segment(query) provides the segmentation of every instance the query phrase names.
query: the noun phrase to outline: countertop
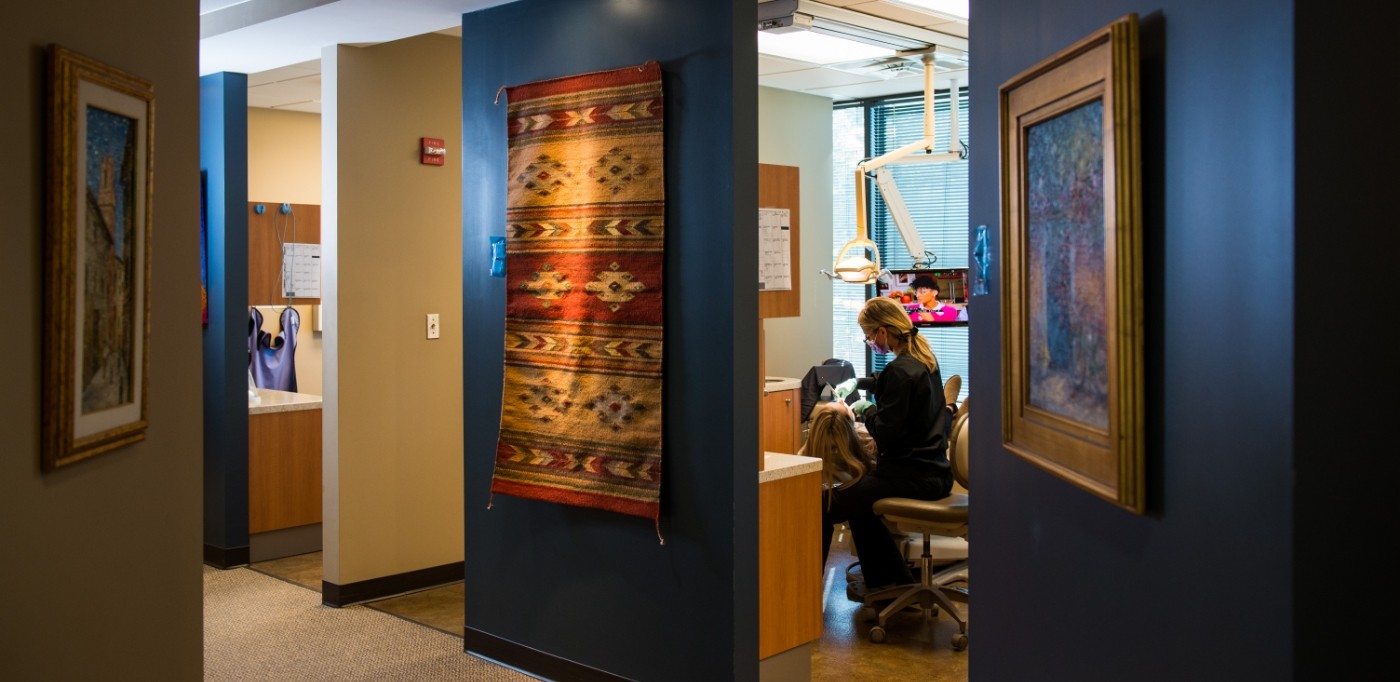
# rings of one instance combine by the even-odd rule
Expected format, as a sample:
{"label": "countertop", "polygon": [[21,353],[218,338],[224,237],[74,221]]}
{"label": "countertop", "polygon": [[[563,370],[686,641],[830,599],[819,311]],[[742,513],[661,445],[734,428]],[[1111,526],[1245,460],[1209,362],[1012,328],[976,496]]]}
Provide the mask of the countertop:
{"label": "countertop", "polygon": [[318,395],[257,388],[255,390],[258,396],[257,400],[249,399],[249,414],[253,415],[277,412],[285,412],[318,409],[322,408],[322,396]]}
{"label": "countertop", "polygon": [[765,458],[764,469],[759,472],[759,484],[766,482],[784,479],[804,474],[821,471],[822,461],[818,458],[799,455],[765,452]]}
{"label": "countertop", "polygon": [[775,377],[769,376],[765,378],[764,392],[775,392],[784,390],[799,389],[801,386],[801,380],[796,378],[780,377]]}

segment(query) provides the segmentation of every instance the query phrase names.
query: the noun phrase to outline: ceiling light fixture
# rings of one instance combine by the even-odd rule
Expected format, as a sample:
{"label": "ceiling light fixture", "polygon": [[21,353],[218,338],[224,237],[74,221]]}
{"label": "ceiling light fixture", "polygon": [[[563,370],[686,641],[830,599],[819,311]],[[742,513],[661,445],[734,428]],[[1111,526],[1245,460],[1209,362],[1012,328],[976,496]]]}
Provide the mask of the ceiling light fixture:
{"label": "ceiling light fixture", "polygon": [[758,36],[758,51],[763,54],[814,64],[823,65],[852,61],[893,58],[896,54],[894,49],[839,38],[831,35],[806,31],[783,32],[759,31]]}
{"label": "ceiling light fixture", "polygon": [[842,8],[805,0],[766,0],[758,3],[758,30],[777,33],[809,31],[898,51],[915,51],[928,49],[936,45],[966,50],[968,42],[963,38]]}

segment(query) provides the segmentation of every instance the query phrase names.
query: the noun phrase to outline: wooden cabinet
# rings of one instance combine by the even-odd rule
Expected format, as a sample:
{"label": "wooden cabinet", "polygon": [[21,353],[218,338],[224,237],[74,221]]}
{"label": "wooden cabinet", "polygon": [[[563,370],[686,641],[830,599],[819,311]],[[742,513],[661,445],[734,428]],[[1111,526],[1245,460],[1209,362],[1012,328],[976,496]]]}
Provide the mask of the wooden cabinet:
{"label": "wooden cabinet", "polygon": [[[761,660],[822,637],[822,591],[823,579],[820,544],[821,504],[820,462],[808,458],[776,457],[806,463],[792,469],[804,472],[794,476],[764,480],[760,476],[759,491],[759,656]],[[778,475],[782,464],[773,462],[765,470]]]}
{"label": "wooden cabinet", "polygon": [[794,388],[785,390],[765,391],[762,402],[761,437],[761,451],[789,454],[795,454],[801,445],[799,412],[800,408],[799,389]]}
{"label": "wooden cabinet", "polygon": [[[314,409],[308,409],[250,414],[248,467],[249,483],[249,532],[253,534],[322,522],[322,411],[318,403]],[[282,392],[262,391],[266,395]]]}

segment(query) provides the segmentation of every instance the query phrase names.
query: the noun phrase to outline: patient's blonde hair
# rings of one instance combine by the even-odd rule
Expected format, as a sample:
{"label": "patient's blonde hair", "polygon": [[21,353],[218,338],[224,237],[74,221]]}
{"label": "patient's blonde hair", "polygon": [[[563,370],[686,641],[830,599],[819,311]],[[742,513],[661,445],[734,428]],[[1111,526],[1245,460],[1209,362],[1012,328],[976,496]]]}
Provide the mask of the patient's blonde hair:
{"label": "patient's blonde hair", "polygon": [[837,408],[833,403],[821,403],[812,410],[807,440],[798,453],[821,458],[823,462],[822,474],[823,482],[828,490],[838,484],[852,484],[861,479],[868,471],[873,460],[873,441],[867,436],[863,439],[849,411]]}

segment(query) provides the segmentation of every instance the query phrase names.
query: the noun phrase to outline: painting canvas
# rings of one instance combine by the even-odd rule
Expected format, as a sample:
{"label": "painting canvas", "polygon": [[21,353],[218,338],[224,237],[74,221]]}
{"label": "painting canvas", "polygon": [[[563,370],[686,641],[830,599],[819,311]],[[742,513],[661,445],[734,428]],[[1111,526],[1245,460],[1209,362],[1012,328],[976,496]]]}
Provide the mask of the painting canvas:
{"label": "painting canvas", "polygon": [[207,171],[201,171],[200,186],[200,223],[199,227],[200,249],[200,277],[201,323],[207,326],[209,319],[208,270],[207,189]]}
{"label": "painting canvas", "polygon": [[42,467],[51,470],[144,438],[146,427],[147,342],[149,335],[150,248],[154,94],[150,83],[55,45],[49,49],[49,130],[48,225],[46,239],[46,291],[44,437]]}
{"label": "painting canvas", "polygon": [[1141,214],[1137,18],[1130,14],[1053,55],[1003,84],[1000,89],[1003,282],[1003,445],[1013,453],[1083,489],[1139,514],[1145,511],[1141,241]]}
{"label": "painting canvas", "polygon": [[1104,429],[1108,428],[1107,341],[1102,134],[1103,102],[1095,100],[1028,128],[1026,135],[1027,209],[1028,291],[1035,304],[1029,306],[1029,403],[1041,409]]}

